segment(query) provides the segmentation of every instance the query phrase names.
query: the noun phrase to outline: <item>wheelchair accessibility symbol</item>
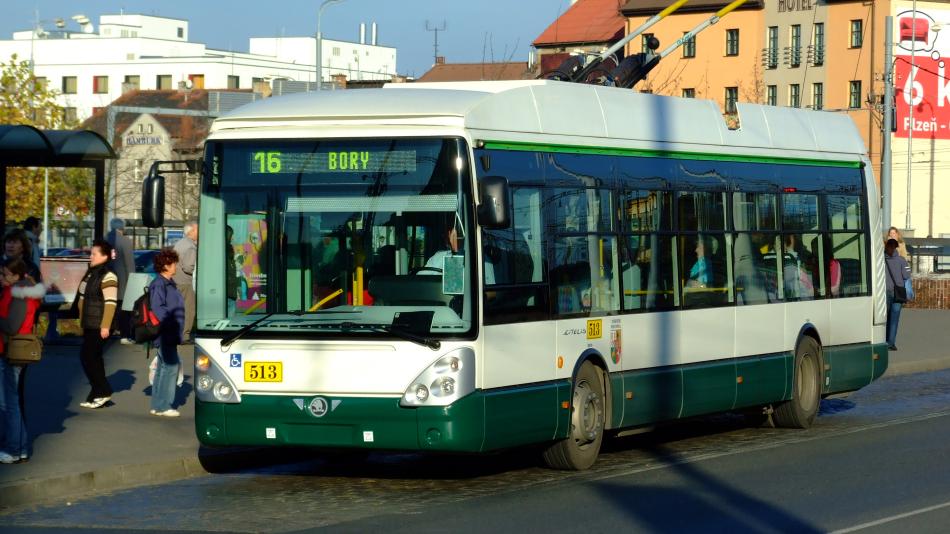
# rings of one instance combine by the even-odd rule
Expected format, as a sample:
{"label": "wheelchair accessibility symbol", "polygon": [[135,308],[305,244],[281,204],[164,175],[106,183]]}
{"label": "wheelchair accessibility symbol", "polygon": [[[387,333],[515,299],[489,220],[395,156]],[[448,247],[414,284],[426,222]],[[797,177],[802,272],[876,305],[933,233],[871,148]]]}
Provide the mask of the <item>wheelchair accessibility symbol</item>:
{"label": "wheelchair accessibility symbol", "polygon": [[230,354],[230,367],[234,368],[242,366],[242,354]]}

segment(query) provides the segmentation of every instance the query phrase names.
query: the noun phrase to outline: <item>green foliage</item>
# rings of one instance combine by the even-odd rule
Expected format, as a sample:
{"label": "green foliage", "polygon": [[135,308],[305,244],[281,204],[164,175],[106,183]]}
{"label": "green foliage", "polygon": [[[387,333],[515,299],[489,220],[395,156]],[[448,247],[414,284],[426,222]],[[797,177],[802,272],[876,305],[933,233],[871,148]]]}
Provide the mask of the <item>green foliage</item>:
{"label": "green foliage", "polygon": [[[15,53],[7,63],[0,63],[0,124],[32,125],[42,129],[76,129],[78,124],[67,120],[64,111],[57,102],[58,93],[33,75],[28,61],[19,61]],[[62,208],[68,211],[67,219],[83,218],[91,212],[93,201],[94,176],[90,170],[84,169],[51,170],[49,185],[50,211]],[[44,169],[9,168],[7,172],[7,199],[6,214],[9,221],[21,221],[29,216],[41,216],[44,206],[43,184],[44,178]],[[59,221],[57,225],[64,225],[67,221]]]}

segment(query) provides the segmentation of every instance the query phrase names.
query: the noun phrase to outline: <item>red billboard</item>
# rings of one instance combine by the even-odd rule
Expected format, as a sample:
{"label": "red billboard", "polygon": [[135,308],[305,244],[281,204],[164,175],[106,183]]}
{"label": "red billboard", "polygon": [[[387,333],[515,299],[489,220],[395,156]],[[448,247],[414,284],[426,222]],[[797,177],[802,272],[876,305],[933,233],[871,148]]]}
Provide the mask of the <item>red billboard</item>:
{"label": "red billboard", "polygon": [[915,138],[950,139],[950,82],[947,78],[947,64],[950,58],[944,58],[941,51],[950,47],[947,32],[942,32],[942,24],[936,21],[950,18],[950,12],[942,10],[917,11],[903,11],[897,15],[897,54],[895,58],[896,137],[907,138],[911,129]]}

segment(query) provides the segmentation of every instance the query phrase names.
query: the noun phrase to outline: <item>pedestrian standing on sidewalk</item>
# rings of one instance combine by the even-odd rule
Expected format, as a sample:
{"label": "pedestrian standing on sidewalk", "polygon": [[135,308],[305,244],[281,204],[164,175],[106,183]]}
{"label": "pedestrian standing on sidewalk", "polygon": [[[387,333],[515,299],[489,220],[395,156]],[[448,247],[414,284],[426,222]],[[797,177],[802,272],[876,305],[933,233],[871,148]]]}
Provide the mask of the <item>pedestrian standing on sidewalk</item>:
{"label": "pedestrian standing on sidewalk", "polygon": [[25,423],[25,415],[21,408],[22,402],[22,382],[25,377],[25,366],[16,364],[8,360],[6,351],[11,336],[19,334],[30,334],[33,330],[36,315],[46,291],[45,285],[35,282],[27,276],[28,266],[22,259],[13,259],[5,261],[2,271],[2,296],[0,296],[0,329],[3,335],[0,344],[0,351],[4,355],[0,360],[0,376],[2,376],[2,394],[0,394],[0,408],[3,414],[4,439],[0,448],[0,463],[8,464],[27,461],[29,456],[29,438]]}
{"label": "pedestrian standing on sidewalk", "polygon": [[886,279],[887,309],[887,319],[886,340],[889,350],[897,351],[896,338],[903,301],[895,298],[895,287],[904,288],[904,282],[909,279],[911,275],[908,263],[898,252],[899,242],[895,239],[889,239],[885,246]]}
{"label": "pedestrian standing on sidewalk", "polygon": [[173,279],[179,291],[183,295],[185,312],[184,319],[184,332],[183,343],[192,343],[192,328],[195,318],[196,300],[193,282],[195,271],[197,255],[198,229],[198,222],[190,221],[184,225],[184,237],[174,244],[174,250],[178,256],[178,264]]}
{"label": "pedestrian standing on sidewalk", "polygon": [[134,272],[133,247],[131,239],[124,235],[125,221],[119,218],[113,218],[110,222],[111,230],[107,236],[107,240],[113,247],[113,254],[111,260],[111,268],[118,278],[118,286],[117,307],[114,330],[118,331],[122,344],[135,344],[131,337],[131,321],[129,312],[123,310],[123,302],[129,274]]}
{"label": "pedestrian standing on sidewalk", "polygon": [[80,325],[83,331],[83,341],[80,354],[82,366],[92,388],[85,401],[80,403],[81,407],[94,409],[102,407],[111,400],[112,389],[106,377],[103,358],[103,353],[117,305],[118,279],[108,266],[112,251],[111,246],[106,240],[94,240],[90,254],[89,267],[82,279],[77,293]]}
{"label": "pedestrian standing on sidewalk", "polygon": [[909,252],[901,233],[898,228],[892,226],[888,230],[887,234],[885,237],[885,244],[890,239],[895,239],[898,243],[898,254],[906,260],[910,260]]}
{"label": "pedestrian standing on sidewalk", "polygon": [[158,416],[177,417],[181,414],[172,407],[181,363],[177,350],[183,339],[185,316],[185,301],[173,279],[178,267],[179,257],[172,248],[164,248],[153,259],[155,270],[158,275],[150,284],[148,289],[151,310],[160,322],[160,333],[155,342],[159,352],[158,364],[153,381],[150,414]]}
{"label": "pedestrian standing on sidewalk", "polygon": [[29,277],[38,282],[42,280],[38,264],[35,264],[32,259],[32,243],[24,230],[20,229],[13,229],[4,236],[4,251],[3,260],[15,258],[20,258],[27,264]]}
{"label": "pedestrian standing on sidewalk", "polygon": [[39,267],[40,265],[41,254],[39,238],[43,230],[43,226],[42,222],[39,218],[32,216],[25,218],[23,225],[23,229],[31,243],[31,254],[30,259],[35,266]]}

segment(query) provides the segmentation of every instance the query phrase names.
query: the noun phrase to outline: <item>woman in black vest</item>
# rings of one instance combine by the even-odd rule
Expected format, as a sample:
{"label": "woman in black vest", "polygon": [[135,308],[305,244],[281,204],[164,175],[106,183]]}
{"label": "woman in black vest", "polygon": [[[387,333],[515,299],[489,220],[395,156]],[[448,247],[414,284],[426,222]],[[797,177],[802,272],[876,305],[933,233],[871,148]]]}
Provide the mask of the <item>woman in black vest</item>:
{"label": "woman in black vest", "polygon": [[112,391],[105,374],[103,355],[104,344],[110,335],[110,327],[116,310],[118,287],[118,277],[108,268],[113,247],[105,240],[95,240],[90,253],[90,265],[81,282],[77,293],[80,325],[83,330],[83,342],[80,355],[83,369],[90,383],[91,390],[85,401],[79,406],[93,409],[102,407],[111,400]]}

